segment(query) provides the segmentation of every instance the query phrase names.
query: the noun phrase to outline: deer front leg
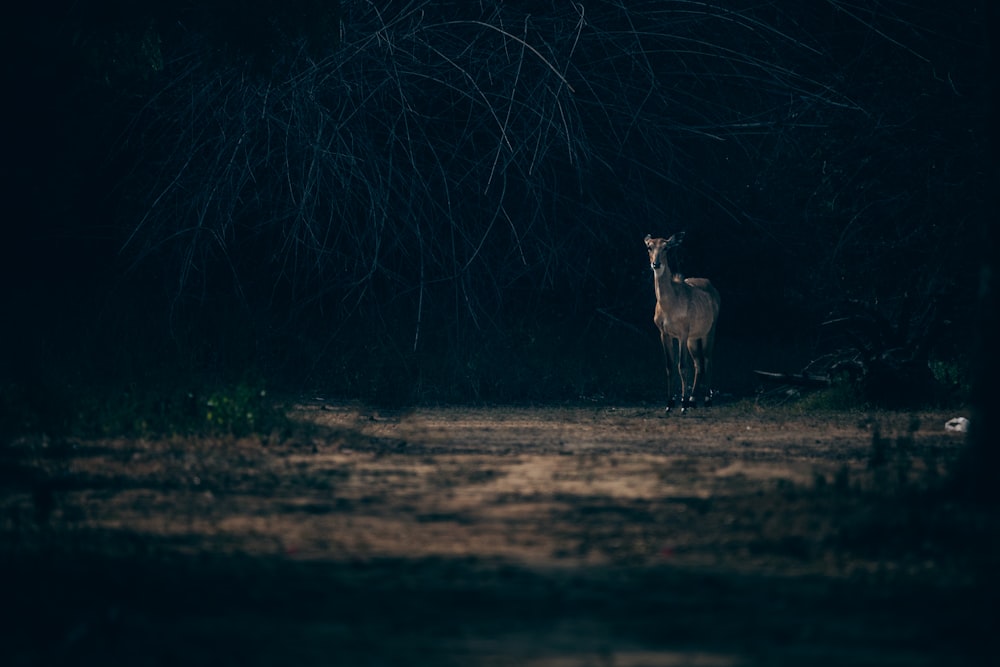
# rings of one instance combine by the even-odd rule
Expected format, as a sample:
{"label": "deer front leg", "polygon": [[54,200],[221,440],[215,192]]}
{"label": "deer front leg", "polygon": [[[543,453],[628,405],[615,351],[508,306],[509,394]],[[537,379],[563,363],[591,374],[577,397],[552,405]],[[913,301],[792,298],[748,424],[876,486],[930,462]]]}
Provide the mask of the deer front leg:
{"label": "deer front leg", "polygon": [[680,395],[681,405],[681,414],[685,414],[691,402],[687,387],[684,369],[684,351],[689,347],[688,338],[678,338],[677,359],[677,370],[680,380],[680,385],[681,391]]}
{"label": "deer front leg", "polygon": [[668,399],[665,411],[669,413],[674,406],[676,401],[676,397],[673,393],[673,380],[672,375],[674,362],[673,357],[673,340],[666,331],[661,329],[661,343],[664,356],[667,381],[667,389]]}

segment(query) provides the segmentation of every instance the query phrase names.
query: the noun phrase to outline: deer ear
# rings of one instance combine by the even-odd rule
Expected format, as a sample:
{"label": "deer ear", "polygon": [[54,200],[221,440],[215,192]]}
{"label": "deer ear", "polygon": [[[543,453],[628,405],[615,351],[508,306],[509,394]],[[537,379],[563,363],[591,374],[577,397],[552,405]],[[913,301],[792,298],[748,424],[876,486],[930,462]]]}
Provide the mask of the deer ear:
{"label": "deer ear", "polygon": [[647,234],[644,239],[644,242],[648,243],[651,239],[652,238],[650,234]]}

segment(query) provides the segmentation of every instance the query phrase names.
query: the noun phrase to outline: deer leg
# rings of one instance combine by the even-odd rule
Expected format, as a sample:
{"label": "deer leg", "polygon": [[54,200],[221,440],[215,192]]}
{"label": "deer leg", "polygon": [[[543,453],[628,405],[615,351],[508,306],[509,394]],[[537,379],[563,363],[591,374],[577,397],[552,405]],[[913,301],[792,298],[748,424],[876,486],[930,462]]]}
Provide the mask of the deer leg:
{"label": "deer leg", "polygon": [[693,376],[689,399],[689,405],[695,408],[696,400],[696,392],[700,377],[705,364],[704,347],[702,339],[694,339],[689,341],[688,350],[692,359],[693,371]]}
{"label": "deer leg", "polygon": [[714,340],[715,331],[714,325],[706,339],[704,354],[704,383],[706,387],[705,407],[711,407],[715,392],[712,384],[713,374],[713,362]]}
{"label": "deer leg", "polygon": [[706,387],[704,402],[705,407],[711,407],[715,393],[710,381],[712,361],[710,355],[706,355],[704,361],[704,383]]}
{"label": "deer leg", "polygon": [[689,349],[688,344],[688,339],[686,337],[678,339],[677,369],[680,379],[681,395],[680,393],[681,403],[681,414],[685,413],[690,404],[690,397],[687,391],[687,387],[684,369],[684,365],[685,349]]}
{"label": "deer leg", "polygon": [[672,369],[673,365],[673,340],[665,330],[661,330],[661,343],[665,360],[665,365],[667,380],[667,389],[668,399],[665,411],[668,412],[675,406],[675,396],[673,393]]}

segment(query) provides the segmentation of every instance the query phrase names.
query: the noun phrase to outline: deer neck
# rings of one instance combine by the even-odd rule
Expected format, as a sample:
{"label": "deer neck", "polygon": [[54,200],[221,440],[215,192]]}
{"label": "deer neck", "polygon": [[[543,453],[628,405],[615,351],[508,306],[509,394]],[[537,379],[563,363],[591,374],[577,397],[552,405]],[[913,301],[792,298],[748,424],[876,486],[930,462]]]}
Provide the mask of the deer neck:
{"label": "deer neck", "polygon": [[654,269],[654,282],[657,301],[668,301],[676,297],[680,290],[680,283],[675,281],[675,277],[668,265],[664,261],[659,269]]}

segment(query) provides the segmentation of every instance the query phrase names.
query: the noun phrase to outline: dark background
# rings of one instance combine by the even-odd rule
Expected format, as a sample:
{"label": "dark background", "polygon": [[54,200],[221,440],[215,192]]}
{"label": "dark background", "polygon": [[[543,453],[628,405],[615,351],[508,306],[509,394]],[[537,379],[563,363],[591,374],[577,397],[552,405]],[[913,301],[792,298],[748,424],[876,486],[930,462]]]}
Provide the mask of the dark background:
{"label": "dark background", "polygon": [[977,296],[991,221],[987,197],[996,184],[989,142],[991,70],[987,2],[423,2],[286,2],[132,3],[101,0],[18,8],[4,20],[5,140],[0,365],[6,408],[40,415],[64,398],[110,386],[131,388],[253,381],[274,389],[393,404],[442,401],[663,400],[664,387],[643,236],[688,233],[674,263],[684,274],[711,277],[724,299],[717,350],[718,387],[736,398],[755,391],[754,368],[797,371],[816,361],[855,361],[868,373],[879,358],[931,363],[939,387],[906,400],[962,401],[969,385]]}

